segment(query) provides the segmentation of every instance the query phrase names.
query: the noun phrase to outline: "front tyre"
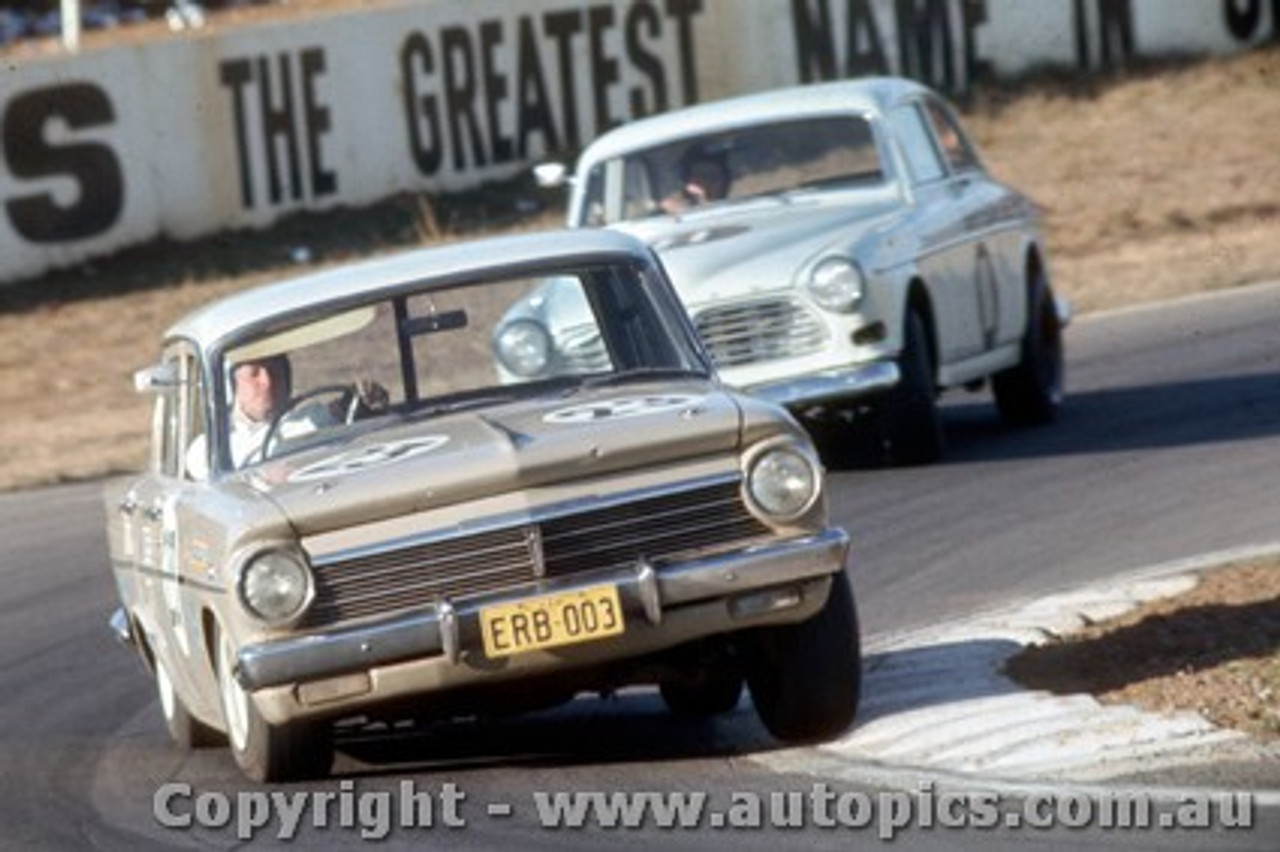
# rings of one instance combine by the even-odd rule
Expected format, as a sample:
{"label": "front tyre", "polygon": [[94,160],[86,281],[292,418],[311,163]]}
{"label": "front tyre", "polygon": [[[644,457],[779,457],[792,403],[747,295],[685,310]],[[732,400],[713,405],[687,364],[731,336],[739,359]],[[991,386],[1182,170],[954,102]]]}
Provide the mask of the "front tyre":
{"label": "front tyre", "polygon": [[262,718],[251,697],[234,677],[235,652],[226,633],[219,633],[217,668],[218,684],[230,749],[237,764],[246,776],[258,782],[273,782],[308,779],[327,774],[333,765],[333,747],[330,733],[325,726],[299,722],[282,725],[271,725]]}
{"label": "front tyre", "polygon": [[933,362],[929,348],[925,321],[918,311],[910,309],[906,318],[903,347],[898,363],[900,374],[899,384],[887,394],[880,411],[889,462],[898,465],[924,465],[939,461],[943,455],[944,439],[941,418],[937,405],[937,390],[933,375]]}
{"label": "front tyre", "polygon": [[842,570],[833,576],[828,598],[822,609],[809,620],[795,624],[764,628],[758,632],[749,663],[747,682],[758,716],[772,735],[785,742],[811,742],[829,739],[845,731],[854,722],[860,695],[861,667],[859,630],[853,593],[846,573]]}
{"label": "front tyre", "polygon": [[214,729],[195,718],[177,694],[164,662],[157,656],[154,662],[154,673],[160,707],[171,739],[180,747],[187,750],[212,747],[222,744],[224,738]]}
{"label": "front tyre", "polygon": [[1039,425],[1054,421],[1059,411],[1063,397],[1064,362],[1061,324],[1053,296],[1042,273],[1038,273],[1032,284],[1027,327],[1022,344],[1022,357],[1017,365],[994,376],[992,383],[997,408],[1005,422],[1017,426]]}

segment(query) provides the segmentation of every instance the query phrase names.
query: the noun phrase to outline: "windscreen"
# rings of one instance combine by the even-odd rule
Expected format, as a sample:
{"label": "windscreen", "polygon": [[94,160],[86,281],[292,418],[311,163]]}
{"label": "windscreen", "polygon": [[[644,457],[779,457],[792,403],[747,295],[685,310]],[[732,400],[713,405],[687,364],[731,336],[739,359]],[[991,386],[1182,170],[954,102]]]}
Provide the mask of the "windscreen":
{"label": "windscreen", "polygon": [[352,429],[374,428],[382,418],[431,417],[466,408],[500,404],[542,393],[563,393],[577,383],[667,372],[705,375],[708,369],[686,321],[651,266],[617,263],[431,287],[328,313],[236,343],[219,360],[222,379],[221,457],[223,469],[237,469],[342,436]]}
{"label": "windscreen", "polygon": [[773,194],[875,185],[885,179],[870,123],[859,116],[823,116],[720,130],[629,152],[596,165],[588,174],[582,223],[595,226],[650,216],[678,214],[697,206]]}

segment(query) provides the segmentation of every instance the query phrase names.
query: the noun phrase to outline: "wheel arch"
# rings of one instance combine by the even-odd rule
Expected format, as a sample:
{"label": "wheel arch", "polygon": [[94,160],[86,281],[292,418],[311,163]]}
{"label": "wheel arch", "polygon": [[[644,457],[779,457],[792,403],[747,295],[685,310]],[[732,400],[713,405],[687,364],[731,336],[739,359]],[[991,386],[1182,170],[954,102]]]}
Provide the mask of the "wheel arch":
{"label": "wheel arch", "polygon": [[206,607],[201,609],[201,638],[202,646],[205,656],[205,662],[209,667],[210,673],[216,673],[216,669],[218,632],[219,628],[216,616],[210,608]]}
{"label": "wheel arch", "polygon": [[154,677],[156,672],[156,657],[147,632],[134,613],[130,611],[127,616],[132,634],[135,638],[136,648],[137,653],[146,670]]}
{"label": "wheel arch", "polygon": [[1047,266],[1040,246],[1034,241],[1029,243],[1026,249],[1024,267],[1024,279],[1029,298],[1033,295],[1033,289],[1040,281],[1051,290]]}
{"label": "wheel arch", "polygon": [[937,330],[933,306],[923,279],[917,275],[912,278],[908,285],[906,298],[900,322],[905,325],[910,312],[917,312],[923,321],[931,368],[936,384],[940,360],[938,351]]}

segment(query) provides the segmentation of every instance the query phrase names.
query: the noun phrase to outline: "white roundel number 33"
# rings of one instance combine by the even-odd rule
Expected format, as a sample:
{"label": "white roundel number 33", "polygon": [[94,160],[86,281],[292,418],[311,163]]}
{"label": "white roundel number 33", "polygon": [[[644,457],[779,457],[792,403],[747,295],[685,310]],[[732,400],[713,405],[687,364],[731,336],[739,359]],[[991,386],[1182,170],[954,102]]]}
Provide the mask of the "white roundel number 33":
{"label": "white roundel number 33", "polygon": [[437,450],[449,441],[448,436],[436,435],[384,443],[360,448],[325,459],[299,469],[290,476],[291,481],[303,481],[349,474],[377,467]]}
{"label": "white roundel number 33", "polygon": [[560,409],[545,416],[545,422],[563,424],[585,424],[615,419],[623,419],[662,412],[689,406],[698,401],[698,397],[682,394],[653,394],[640,396],[624,397]]}

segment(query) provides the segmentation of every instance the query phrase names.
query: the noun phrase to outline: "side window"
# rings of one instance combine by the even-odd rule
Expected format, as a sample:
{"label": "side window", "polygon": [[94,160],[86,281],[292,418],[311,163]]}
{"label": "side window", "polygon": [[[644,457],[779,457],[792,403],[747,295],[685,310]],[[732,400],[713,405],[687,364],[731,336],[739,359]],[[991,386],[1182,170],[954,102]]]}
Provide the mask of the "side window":
{"label": "side window", "polygon": [[208,474],[208,452],[203,400],[204,385],[194,353],[185,344],[178,344],[164,352],[162,364],[165,385],[157,390],[153,415],[150,465],[153,473],[162,477],[204,479]]}
{"label": "side window", "polygon": [[656,196],[651,184],[650,176],[645,161],[638,159],[627,160],[625,171],[625,184],[623,217],[627,219],[641,217],[654,210],[656,203]]}
{"label": "side window", "polygon": [[627,205],[631,202],[634,193],[648,192],[648,188],[640,184],[648,181],[648,173],[637,173],[624,158],[613,158],[597,165],[590,171],[583,206],[582,224],[592,228],[623,220],[627,212]]}
{"label": "side window", "polygon": [[171,421],[169,414],[171,403],[170,395],[165,393],[157,393],[154,397],[151,425],[151,436],[148,463],[150,471],[157,474],[163,471],[164,460],[168,452],[169,435],[168,426]]}
{"label": "side window", "polygon": [[604,205],[604,187],[605,173],[602,165],[597,165],[588,176],[585,196],[582,203],[582,211],[581,220],[578,224],[588,227],[600,227],[606,224]]}
{"label": "side window", "polygon": [[176,389],[158,394],[153,425],[153,445],[157,451],[154,458],[156,473],[168,477],[177,477],[181,469],[181,391]]}
{"label": "side window", "polygon": [[949,112],[935,101],[927,101],[926,110],[943,153],[952,171],[961,171],[973,168],[978,164],[972,148],[961,129]]}
{"label": "side window", "polygon": [[183,451],[179,460],[183,469],[183,475],[190,479],[202,480],[208,478],[209,462],[209,447],[205,414],[205,386],[198,361],[189,355],[183,358],[182,406],[187,424],[186,433],[182,440]]}
{"label": "side window", "polygon": [[888,122],[906,160],[912,181],[917,184],[937,180],[945,176],[945,171],[918,107],[913,104],[895,109],[889,114]]}

